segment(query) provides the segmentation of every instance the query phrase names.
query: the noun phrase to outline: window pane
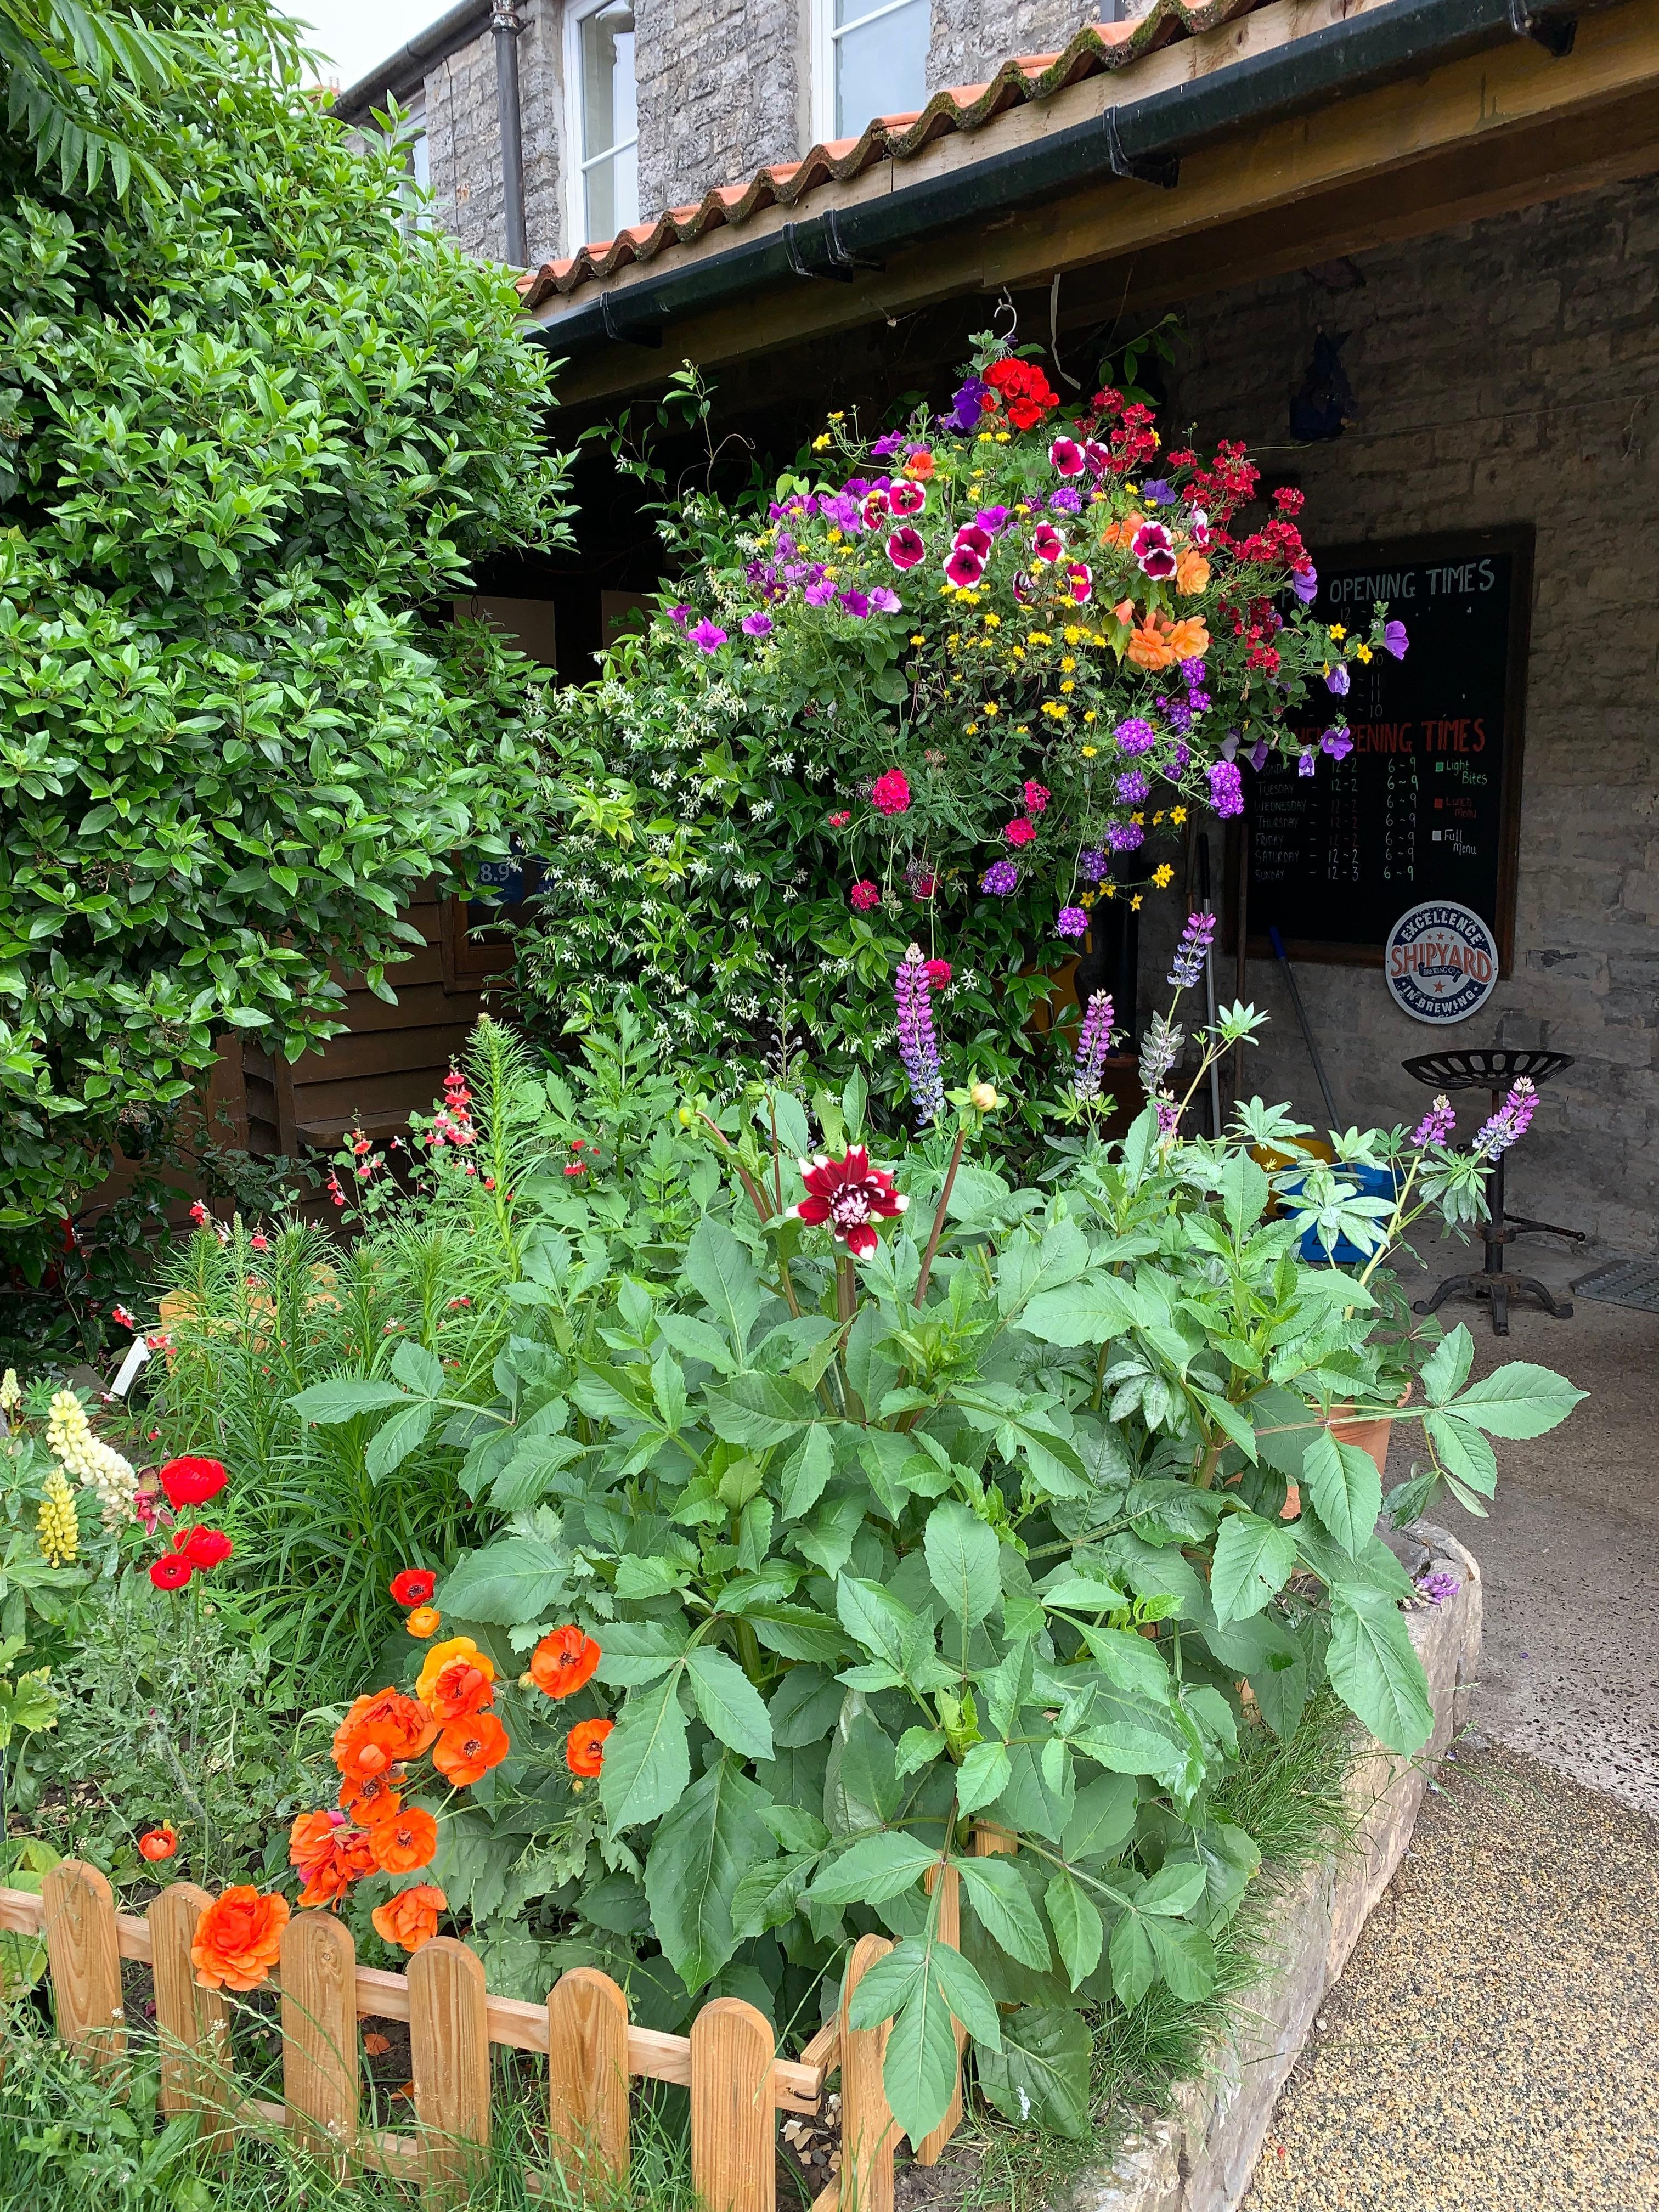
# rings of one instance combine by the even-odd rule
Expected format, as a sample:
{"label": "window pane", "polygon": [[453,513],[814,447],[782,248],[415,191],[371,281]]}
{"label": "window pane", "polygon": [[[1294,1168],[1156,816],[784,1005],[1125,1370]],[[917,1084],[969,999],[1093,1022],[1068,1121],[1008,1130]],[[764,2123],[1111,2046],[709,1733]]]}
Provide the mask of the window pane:
{"label": "window pane", "polygon": [[634,59],[635,25],[631,8],[623,0],[612,0],[583,19],[580,29],[582,69],[583,159],[588,160],[637,135]]}
{"label": "window pane", "polygon": [[842,137],[856,137],[876,115],[918,111],[926,102],[925,74],[930,23],[929,0],[915,0],[872,21],[858,21],[869,12],[862,0],[837,0],[837,20],[851,19],[859,27],[842,31],[836,40],[836,133]]}

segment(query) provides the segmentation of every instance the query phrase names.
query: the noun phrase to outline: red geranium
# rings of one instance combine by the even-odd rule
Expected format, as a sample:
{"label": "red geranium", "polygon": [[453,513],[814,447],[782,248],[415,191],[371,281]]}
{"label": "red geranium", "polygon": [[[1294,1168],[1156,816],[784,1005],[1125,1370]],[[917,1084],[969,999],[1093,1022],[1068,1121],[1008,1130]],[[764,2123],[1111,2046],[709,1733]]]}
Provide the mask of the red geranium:
{"label": "red geranium", "polygon": [[1023,430],[1036,427],[1060,402],[1041,368],[1032,362],[1009,358],[992,364],[983,371],[983,381],[1000,395],[1013,428]]}
{"label": "red geranium", "polygon": [[434,1571],[406,1568],[395,1575],[390,1584],[390,1594],[399,1607],[412,1607],[424,1604],[434,1594],[437,1578]]}
{"label": "red geranium", "polygon": [[800,1165],[808,1196],[791,1210],[797,1218],[811,1225],[829,1224],[836,1241],[843,1243],[854,1256],[864,1257],[875,1249],[878,1241],[875,1219],[896,1216],[908,1206],[908,1197],[896,1192],[891,1174],[871,1166],[866,1147],[852,1146],[842,1158],[833,1161],[823,1155]]}
{"label": "red geranium", "polygon": [[176,1510],[205,1504],[223,1491],[228,1478],[223,1464],[214,1459],[194,1456],[180,1456],[169,1461],[160,1469],[159,1480],[170,1504]]}

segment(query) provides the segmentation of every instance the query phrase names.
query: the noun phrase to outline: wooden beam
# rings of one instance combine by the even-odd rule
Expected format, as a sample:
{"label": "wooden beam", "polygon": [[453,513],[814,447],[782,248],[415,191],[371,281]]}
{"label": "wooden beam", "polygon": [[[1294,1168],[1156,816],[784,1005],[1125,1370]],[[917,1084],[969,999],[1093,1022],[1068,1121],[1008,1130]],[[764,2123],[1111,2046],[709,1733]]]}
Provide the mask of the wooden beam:
{"label": "wooden beam", "polygon": [[[1472,168],[1504,174],[1494,192],[1506,206],[1551,197],[1561,188],[1527,155],[1526,138],[1536,131],[1578,129],[1579,168],[1600,160],[1598,117],[1616,108],[1627,131],[1638,100],[1659,88],[1659,0],[1629,0],[1580,19],[1572,53],[1558,59],[1529,38],[1196,151],[1185,158],[1176,190],[1113,179],[1004,216],[975,230],[917,244],[848,285],[803,284],[670,326],[660,354],[618,344],[572,363],[558,379],[561,403],[575,407],[653,387],[682,357],[709,368],[821,338],[838,329],[897,318],[966,293],[1046,287],[1054,276],[1107,261],[1163,256],[1168,282],[1187,264],[1209,270],[1192,290],[1237,280],[1237,271],[1218,276],[1203,237],[1254,217],[1288,221],[1288,211],[1334,192],[1350,195],[1346,216],[1374,240],[1385,236],[1394,204],[1408,206],[1413,172],[1463,150]],[[1425,178],[1417,200],[1414,234],[1471,217],[1460,212],[1436,219],[1432,183]],[[1005,143],[1003,119],[965,140],[982,160]],[[1316,223],[1331,252],[1365,244]],[[847,204],[845,192],[825,191],[806,206]],[[1480,199],[1466,173],[1464,198]],[[1300,242],[1292,261],[1316,257]],[[556,318],[547,333],[556,351]]]}

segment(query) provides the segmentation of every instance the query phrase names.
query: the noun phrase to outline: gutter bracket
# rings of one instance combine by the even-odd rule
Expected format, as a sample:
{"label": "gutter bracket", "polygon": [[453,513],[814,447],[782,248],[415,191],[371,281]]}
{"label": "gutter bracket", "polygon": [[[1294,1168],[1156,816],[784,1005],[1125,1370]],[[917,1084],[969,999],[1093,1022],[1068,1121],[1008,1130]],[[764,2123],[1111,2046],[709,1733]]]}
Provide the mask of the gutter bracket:
{"label": "gutter bracket", "polygon": [[[831,207],[813,222],[785,223],[781,234],[790,269],[799,277],[850,283],[859,270],[880,270],[885,264],[848,246],[842,235],[836,210]],[[821,254],[813,252],[814,246],[821,247]]]}
{"label": "gutter bracket", "polygon": [[[1174,189],[1179,182],[1180,162],[1178,155],[1132,156],[1123,146],[1115,106],[1108,106],[1103,113],[1109,172],[1115,176],[1157,185],[1164,189]],[[1520,6],[1523,0],[1511,0],[1511,6]]]}
{"label": "gutter bracket", "polygon": [[1510,25],[1515,35],[1528,37],[1541,46],[1554,58],[1562,58],[1571,54],[1576,40],[1577,18],[1571,15],[1554,16],[1533,13],[1524,0],[1508,0]]}
{"label": "gutter bracket", "polygon": [[605,334],[614,342],[659,349],[662,343],[662,320],[654,316],[629,318],[625,312],[618,314],[617,308],[624,306],[624,301],[608,289],[600,291],[598,302]]}

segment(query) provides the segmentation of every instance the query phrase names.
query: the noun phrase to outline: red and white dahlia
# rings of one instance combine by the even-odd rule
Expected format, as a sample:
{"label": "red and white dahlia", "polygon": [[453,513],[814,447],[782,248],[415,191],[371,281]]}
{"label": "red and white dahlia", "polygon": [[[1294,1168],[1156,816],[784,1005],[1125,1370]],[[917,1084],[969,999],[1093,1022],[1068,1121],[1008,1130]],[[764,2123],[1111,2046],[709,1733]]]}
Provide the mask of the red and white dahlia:
{"label": "red and white dahlia", "polygon": [[795,1216],[810,1225],[829,1225],[835,1238],[856,1257],[866,1257],[878,1247],[877,1220],[901,1214],[909,1204],[907,1196],[896,1191],[891,1174],[871,1165],[866,1147],[851,1146],[843,1158],[835,1161],[822,1154],[799,1163],[808,1195],[791,1210]]}

